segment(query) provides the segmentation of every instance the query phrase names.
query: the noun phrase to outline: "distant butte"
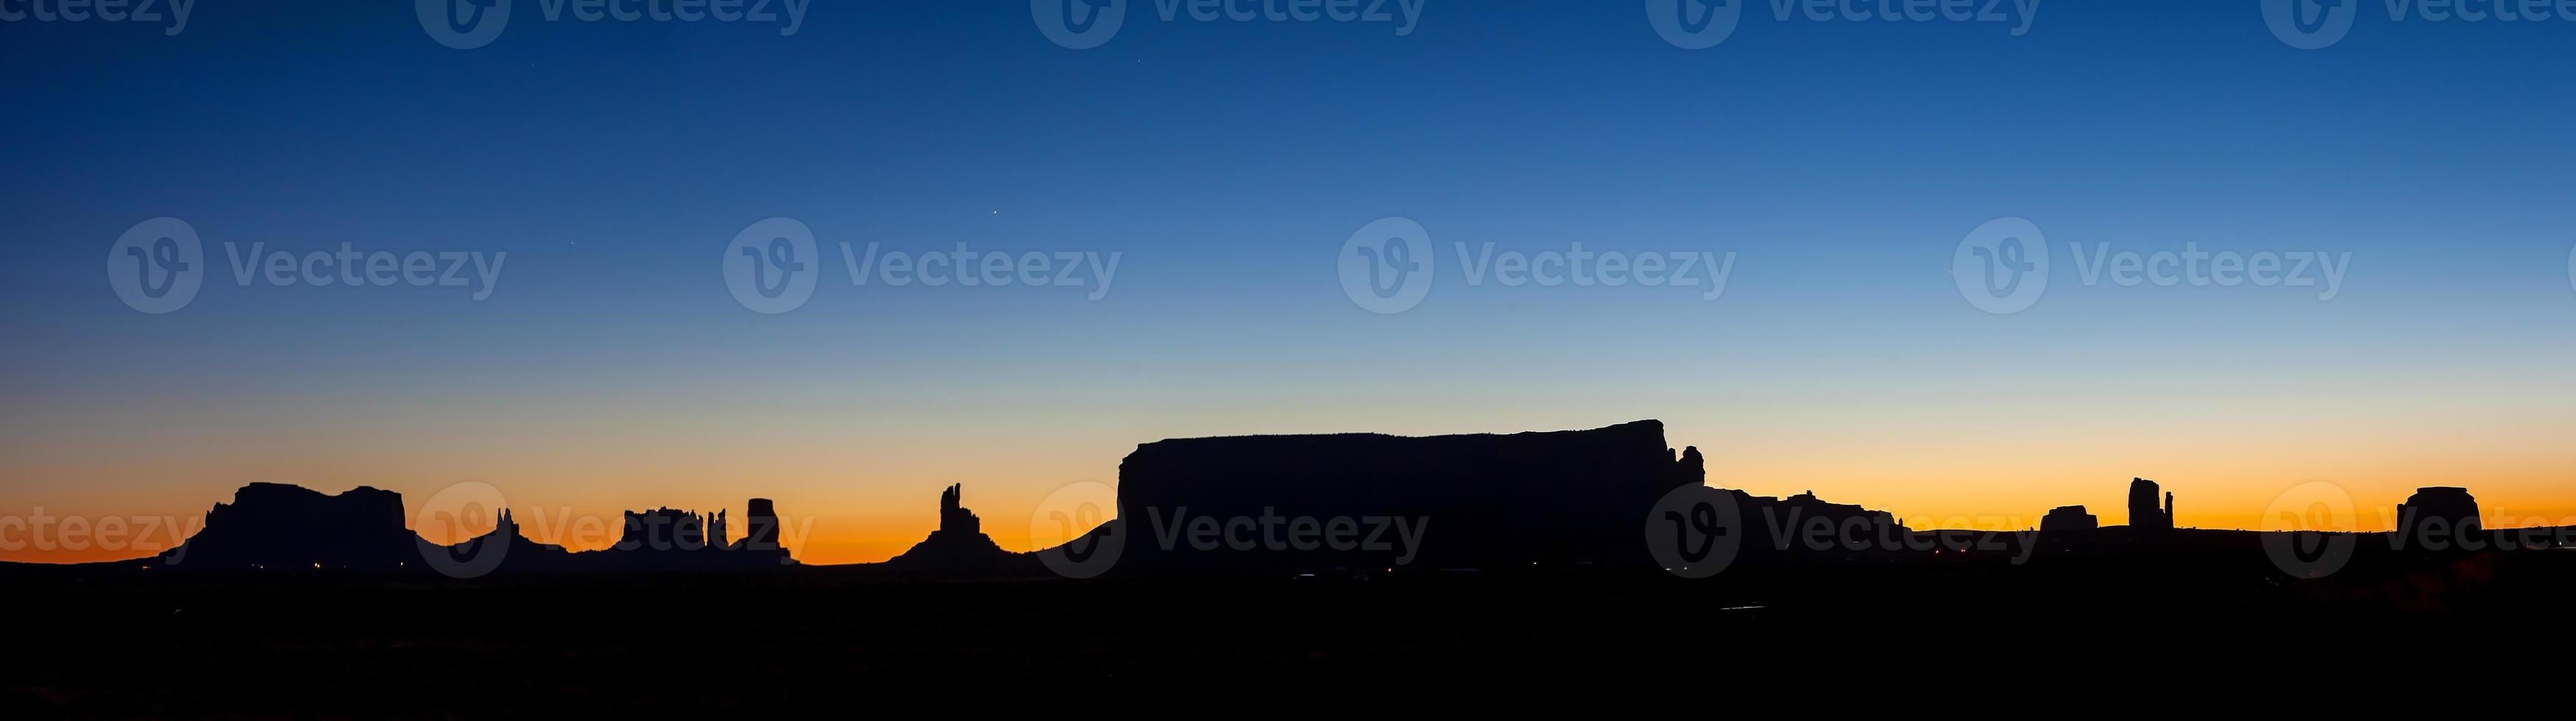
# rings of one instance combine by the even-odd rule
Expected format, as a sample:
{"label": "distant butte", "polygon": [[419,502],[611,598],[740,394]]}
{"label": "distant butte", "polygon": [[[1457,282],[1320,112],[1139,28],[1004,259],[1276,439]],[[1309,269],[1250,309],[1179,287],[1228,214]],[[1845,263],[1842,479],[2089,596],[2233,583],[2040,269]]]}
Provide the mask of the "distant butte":
{"label": "distant butte", "polygon": [[889,568],[908,570],[940,570],[964,572],[987,572],[1027,566],[1025,556],[1005,551],[981,530],[980,517],[962,506],[962,484],[953,484],[942,491],[939,511],[940,527],[923,541],[884,563]]}

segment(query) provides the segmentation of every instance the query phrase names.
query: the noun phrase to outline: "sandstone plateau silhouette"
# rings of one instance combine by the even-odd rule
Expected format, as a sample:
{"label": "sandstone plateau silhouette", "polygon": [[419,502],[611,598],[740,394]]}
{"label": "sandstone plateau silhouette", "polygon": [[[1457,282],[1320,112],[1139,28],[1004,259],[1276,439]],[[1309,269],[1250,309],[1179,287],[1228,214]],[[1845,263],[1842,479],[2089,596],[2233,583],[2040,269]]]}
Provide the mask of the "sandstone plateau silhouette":
{"label": "sandstone plateau silhouette", "polygon": [[[945,487],[936,506],[939,530],[887,562],[833,568],[923,576],[1048,575],[1037,554],[1119,542],[1121,573],[1258,572],[1285,570],[1354,575],[1402,570],[1651,565],[1641,530],[1659,499],[1679,488],[1707,487],[1706,459],[1695,446],[1668,446],[1660,421],[1646,420],[1587,430],[1413,437],[1368,434],[1249,436],[1172,439],[1142,444],[1119,465],[1118,516],[1061,547],[1008,552],[983,531],[983,519],[965,506],[963,485]],[[771,571],[804,568],[781,543],[777,508],[768,498],[749,499],[743,517],[666,508],[625,512],[618,542],[604,550],[575,552],[527,538],[509,509],[499,509],[492,530],[457,544],[431,544],[408,527],[402,495],[364,485],[333,496],[282,483],[252,483],[207,513],[205,528],[176,549],[138,562],[91,564],[102,569],[438,573],[468,578],[493,573],[709,570]],[[2175,528],[2174,495],[2155,481],[2135,477],[2129,488],[2129,524],[2104,526],[2080,505],[2052,509],[2032,532],[1906,528],[1893,513],[1801,494],[1780,498],[1717,488],[1735,514],[1718,522],[1736,537],[1745,563],[1932,562],[1977,552],[2026,560],[2041,553],[2254,550],[2261,533]],[[1390,520],[1419,525],[1403,547],[1211,547],[1176,541],[1195,531],[1255,520],[1275,539],[1279,528]],[[2499,536],[2480,525],[2478,505],[2464,488],[2426,486],[2397,509],[2401,525],[2385,545],[2394,550],[2472,546]],[[1817,543],[1815,529],[1823,530],[1879,543]]]}
{"label": "sandstone plateau silhouette", "polygon": [[[1116,517],[1061,546],[1014,554],[990,535],[967,487],[924,488],[913,509],[939,528],[888,562],[823,566],[796,563],[775,504],[758,498],[731,512],[660,508],[624,512],[617,548],[577,552],[531,540],[518,521],[533,509],[494,509],[489,532],[457,544],[431,545],[407,527],[403,496],[367,486],[332,495],[275,483],[246,486],[208,513],[206,528],[168,555],[111,564],[0,564],[27,610],[22,653],[0,659],[0,717],[310,716],[633,715],[741,716],[760,703],[835,704],[851,691],[913,691],[963,679],[1266,676],[1405,682],[1452,677],[1482,684],[1521,673],[1559,684],[1589,672],[1630,681],[1673,672],[1720,686],[1804,699],[1907,678],[2054,687],[2026,668],[2113,679],[2125,690],[2172,671],[2170,656],[2141,650],[2186,639],[2221,645],[2296,638],[2289,653],[2213,654],[2273,665],[2298,654],[2398,662],[2350,664],[2399,684],[2431,657],[2456,665],[2459,638],[2518,638],[2576,590],[2576,552],[2464,550],[2517,532],[2483,528],[2476,499],[2455,486],[2427,486],[2404,501],[2396,534],[2275,534],[2178,526],[2169,511],[2196,487],[2132,477],[2127,517],[2060,505],[2029,530],[1910,529],[1891,512],[1802,493],[1779,498],[1711,487],[1702,450],[1667,444],[1661,423],[1644,421],[1588,430],[1411,438],[1373,434],[1194,438],[1143,443],[1121,463]],[[1429,518],[1415,545],[1398,549],[1205,548],[1165,542],[1172,518]],[[1693,523],[1723,528],[1739,549],[1723,572],[1698,579],[1659,563],[1646,534],[1669,494],[1713,501]],[[1125,553],[1092,580],[1070,580],[1049,560],[1114,537]],[[2287,540],[2307,558],[2342,562],[2336,574],[2301,576],[2275,566],[2266,549]],[[1869,536],[1867,547],[1815,541],[1814,529]],[[1943,644],[1999,649],[1945,658]],[[2562,527],[2540,549],[2571,545]],[[2365,649],[2318,651],[2338,638]]]}

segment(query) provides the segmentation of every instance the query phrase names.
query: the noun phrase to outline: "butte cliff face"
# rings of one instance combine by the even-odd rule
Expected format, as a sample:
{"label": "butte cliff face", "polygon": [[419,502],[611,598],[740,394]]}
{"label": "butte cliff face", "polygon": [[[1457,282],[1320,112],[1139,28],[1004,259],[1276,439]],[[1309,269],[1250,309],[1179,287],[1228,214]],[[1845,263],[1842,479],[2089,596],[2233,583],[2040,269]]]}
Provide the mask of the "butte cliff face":
{"label": "butte cliff face", "polygon": [[[1657,501],[1673,487],[1700,482],[1666,444],[1661,422],[1646,420],[1592,430],[1420,437],[1359,434],[1230,437],[1166,440],[1141,445],[1120,464],[1120,523],[1127,531],[1125,563],[1145,565],[1313,565],[1319,562],[1498,567],[1548,561],[1643,562],[1640,524]],[[1328,530],[1338,519],[1350,519],[1354,539],[1378,532],[1381,541],[1418,547],[1338,552],[1328,547],[1309,551],[1287,543],[1301,527],[1301,518]],[[1213,549],[1190,542],[1214,527],[1220,538]],[[1394,527],[1391,532],[1372,531],[1376,522]],[[1691,452],[1686,465],[1697,468],[1697,452]]]}
{"label": "butte cliff face", "polygon": [[[2174,529],[2173,506],[2173,495],[2169,492],[2162,492],[2160,484],[2151,480],[2134,477],[2130,487],[2128,505],[2130,518],[2129,525],[2133,534],[2161,535]],[[2160,492],[2162,506],[2158,505]]]}
{"label": "butte cliff face", "polygon": [[311,567],[317,564],[326,568],[391,568],[419,560],[415,535],[407,528],[403,499],[399,493],[362,486],[334,496],[291,485],[254,482],[238,490],[232,503],[218,503],[207,513],[205,527],[182,546],[160,556],[161,564],[179,568]]}
{"label": "butte cliff face", "polygon": [[2099,529],[2098,517],[2088,512],[2084,505],[2058,507],[2051,510],[2042,518],[2039,530],[2043,532],[2088,531]]}
{"label": "butte cliff face", "polygon": [[2397,508],[2398,524],[2397,540],[2401,546],[2415,549],[2434,550],[2458,548],[2465,544],[2476,546],[2483,531],[2480,510],[2476,500],[2464,487],[2421,487]]}

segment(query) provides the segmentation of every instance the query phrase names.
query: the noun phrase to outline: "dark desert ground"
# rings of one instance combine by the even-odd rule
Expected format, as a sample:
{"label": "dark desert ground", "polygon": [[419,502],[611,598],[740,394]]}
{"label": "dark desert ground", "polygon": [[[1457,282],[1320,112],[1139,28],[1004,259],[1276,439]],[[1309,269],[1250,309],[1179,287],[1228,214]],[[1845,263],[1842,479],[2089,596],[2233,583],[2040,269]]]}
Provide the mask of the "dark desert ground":
{"label": "dark desert ground", "polygon": [[1981,685],[2051,680],[2118,685],[2134,674],[2264,672],[2337,665],[2357,675],[2485,668],[2550,667],[2576,571],[2576,550],[2406,556],[2365,546],[2352,567],[2324,580],[2290,580],[2250,549],[2177,554],[2042,554],[2018,568],[1996,558],[1892,565],[1857,562],[1756,564],[1697,581],[1645,569],[1571,568],[1336,577],[1264,576],[906,580],[863,565],[748,572],[574,575],[476,580],[315,574],[72,574],[60,568],[10,567],[14,617],[46,619],[17,627],[0,717],[242,714],[254,716],[429,715],[488,713],[714,712],[844,702],[854,694],[902,693],[917,683],[1105,683],[1152,679],[1371,679],[1417,687],[1576,673],[1604,678],[1694,678],[1735,688],[1820,689],[1919,683],[1956,673]]}

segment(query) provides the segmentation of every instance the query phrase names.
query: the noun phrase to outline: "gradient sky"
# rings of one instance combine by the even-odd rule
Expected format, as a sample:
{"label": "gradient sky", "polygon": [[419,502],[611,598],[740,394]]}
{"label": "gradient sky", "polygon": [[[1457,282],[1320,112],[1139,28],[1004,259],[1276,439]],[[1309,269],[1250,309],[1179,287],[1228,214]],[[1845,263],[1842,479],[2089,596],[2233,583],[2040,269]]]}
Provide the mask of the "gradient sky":
{"label": "gradient sky", "polygon": [[[1114,478],[1134,444],[1167,437],[1345,431],[1422,434],[1582,428],[1660,417],[1673,443],[1707,451],[1712,484],[1779,496],[1806,490],[1933,524],[2023,528],[2052,506],[2082,503],[2115,524],[2130,476],[2157,478],[2178,495],[2181,524],[2249,528],[2278,493],[2309,480],[2342,485],[2373,524],[2417,485],[2467,485],[2492,517],[2576,518],[2575,294],[2568,271],[2576,230],[2576,82],[2562,68],[2576,23],[2389,23],[2374,2],[2341,44],[2304,52],[2275,39],[2253,3],[2046,2],[2025,35],[1996,23],[1777,22],[1759,1],[1724,45],[1692,52],[1663,42],[1633,2],[1431,2],[1408,36],[1383,23],[1161,22],[1143,0],[1107,46],[1067,51],[1042,37],[1023,2],[817,3],[792,37],[770,24],[545,22],[531,0],[490,46],[458,51],[431,41],[406,3],[208,3],[175,38],[136,24],[0,21],[0,333],[0,514],[195,517],[248,481],[397,489],[415,504],[458,482],[491,483],[522,515],[603,517],[654,506],[734,510],[755,495],[814,525],[800,559],[823,563],[883,560],[934,528],[937,490],[956,482],[1003,547],[1025,551],[1031,511],[1057,487]],[[1724,297],[1666,287],[1469,287],[1449,264],[1421,307],[1391,316],[1363,311],[1341,292],[1334,257],[1354,229],[1388,215],[1420,220],[1448,264],[1453,246],[1738,253]],[[1121,253],[1115,285],[1097,302],[1073,288],[853,287],[839,268],[838,245]],[[2068,241],[2132,250],[2325,251],[2353,258],[2339,297],[2319,302],[2314,289],[2083,286],[2066,254]],[[507,251],[496,293],[478,302],[461,289],[236,286],[224,244],[304,251]],[[218,268],[186,309],[147,316],[118,301],[100,261],[127,227],[163,215],[190,222]],[[773,215],[801,219],[830,250],[813,300],[785,315],[751,313],[728,293],[719,258],[737,231]],[[1990,315],[1964,301],[1949,268],[1963,234],[2006,215],[2037,222],[2058,254],[2048,294],[2022,313]],[[94,560],[146,553],[20,549],[0,560]]]}

